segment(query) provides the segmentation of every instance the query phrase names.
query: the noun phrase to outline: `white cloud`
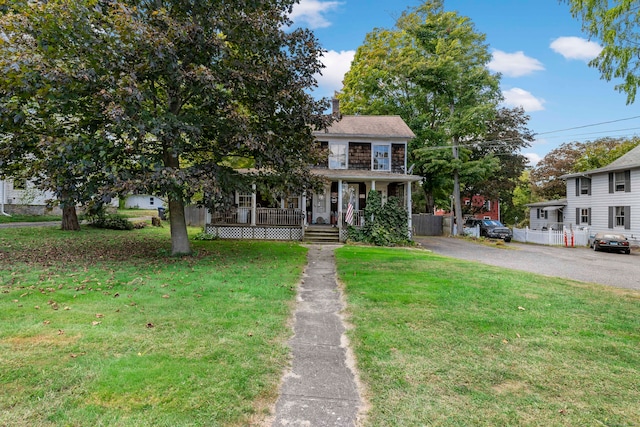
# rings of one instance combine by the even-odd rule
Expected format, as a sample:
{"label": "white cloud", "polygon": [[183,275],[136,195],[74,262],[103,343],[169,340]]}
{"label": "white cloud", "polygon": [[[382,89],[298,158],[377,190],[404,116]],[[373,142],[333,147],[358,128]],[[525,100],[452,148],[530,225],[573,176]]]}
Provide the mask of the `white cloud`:
{"label": "white cloud", "polygon": [[306,26],[312,29],[329,27],[332,23],[325,18],[324,14],[337,8],[343,3],[338,1],[305,0],[301,0],[300,3],[294,5],[290,18],[293,20],[295,25],[300,26]]}
{"label": "white cloud", "polygon": [[544,99],[535,97],[529,92],[520,88],[513,88],[503,92],[504,100],[504,104],[514,107],[521,107],[528,112],[544,110]]}
{"label": "white cloud", "polygon": [[578,60],[589,61],[596,57],[602,50],[602,48],[598,43],[579,37],[559,37],[550,44],[550,48],[557,53],[558,53],[567,59],[574,59]]}
{"label": "white cloud", "polygon": [[542,161],[542,157],[536,153],[524,153],[524,155],[528,160],[531,165],[532,166],[536,166],[538,162]]}
{"label": "white cloud", "polygon": [[325,67],[322,71],[322,75],[317,75],[319,90],[323,93],[328,93],[333,94],[333,92],[341,90],[342,86],[342,82],[346,73],[350,68],[355,54],[355,50],[350,50],[346,51],[329,51],[325,53],[321,60]]}
{"label": "white cloud", "polygon": [[523,51],[518,51],[514,53],[509,53],[498,50],[495,50],[492,55],[492,60],[488,63],[488,68],[493,71],[498,72],[510,77],[518,77],[530,74],[536,71],[544,70],[545,69],[542,63],[536,59],[526,56]]}

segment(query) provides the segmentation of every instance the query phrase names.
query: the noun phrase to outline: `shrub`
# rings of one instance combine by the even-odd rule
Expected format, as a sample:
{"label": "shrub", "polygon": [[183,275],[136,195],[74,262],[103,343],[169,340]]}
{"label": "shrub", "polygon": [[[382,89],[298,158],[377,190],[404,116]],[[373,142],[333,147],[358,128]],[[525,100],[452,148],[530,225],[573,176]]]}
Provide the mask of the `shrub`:
{"label": "shrub", "polygon": [[134,230],[134,224],[130,222],[127,218],[119,215],[109,214],[104,214],[102,215],[98,215],[89,219],[91,225],[95,227],[104,229],[125,230]]}
{"label": "shrub", "polygon": [[360,229],[350,226],[348,228],[348,239],[356,241],[370,243],[379,246],[390,246],[406,244],[410,243],[408,232],[408,213],[404,207],[399,203],[399,199],[395,197],[390,197],[386,204],[382,205],[382,200],[380,195],[377,191],[373,190],[368,193],[367,204],[364,210],[365,220],[364,226]]}
{"label": "shrub", "polygon": [[200,240],[204,241],[217,240],[219,236],[212,234],[208,233],[204,231],[202,231],[193,237],[193,240]]}

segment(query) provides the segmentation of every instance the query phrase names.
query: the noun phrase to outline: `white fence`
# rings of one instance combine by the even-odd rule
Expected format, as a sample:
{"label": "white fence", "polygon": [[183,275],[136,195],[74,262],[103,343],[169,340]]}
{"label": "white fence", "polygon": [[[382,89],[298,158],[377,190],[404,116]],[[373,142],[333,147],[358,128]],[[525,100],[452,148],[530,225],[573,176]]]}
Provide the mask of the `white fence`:
{"label": "white fence", "polygon": [[565,227],[561,230],[532,230],[528,228],[522,229],[513,228],[513,240],[518,242],[533,243],[545,245],[551,245],[572,247],[585,246],[589,246],[589,237],[590,233],[588,228],[579,228],[577,229]]}

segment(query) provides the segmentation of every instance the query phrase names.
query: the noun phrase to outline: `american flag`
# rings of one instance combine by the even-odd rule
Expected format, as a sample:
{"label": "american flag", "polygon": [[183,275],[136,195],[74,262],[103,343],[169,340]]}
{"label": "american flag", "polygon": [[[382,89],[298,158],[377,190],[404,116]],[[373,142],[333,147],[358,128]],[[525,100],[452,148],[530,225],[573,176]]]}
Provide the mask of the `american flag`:
{"label": "american flag", "polygon": [[351,194],[349,201],[346,213],[345,220],[347,224],[352,225],[353,223],[353,213],[354,209],[353,202],[353,197]]}

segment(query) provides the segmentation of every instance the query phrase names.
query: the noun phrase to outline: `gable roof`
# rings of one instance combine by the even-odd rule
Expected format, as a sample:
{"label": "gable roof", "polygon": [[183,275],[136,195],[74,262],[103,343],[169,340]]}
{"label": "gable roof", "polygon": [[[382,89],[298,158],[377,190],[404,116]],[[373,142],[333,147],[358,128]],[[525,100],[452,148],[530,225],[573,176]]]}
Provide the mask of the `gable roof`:
{"label": "gable roof", "polygon": [[623,155],[606,166],[599,168],[578,173],[567,174],[560,177],[562,179],[570,178],[580,176],[589,175],[636,168],[640,168],[640,144],[633,149]]}
{"label": "gable roof", "polygon": [[551,200],[532,203],[531,203],[524,205],[531,208],[550,207],[555,206],[560,207],[564,207],[567,205],[567,201],[566,197],[561,199]]}
{"label": "gable roof", "polygon": [[415,135],[400,116],[353,116],[345,115],[335,122],[324,131],[314,131],[314,135],[318,138],[322,138],[322,136],[333,136],[371,138],[387,138],[410,139],[416,136]]}

